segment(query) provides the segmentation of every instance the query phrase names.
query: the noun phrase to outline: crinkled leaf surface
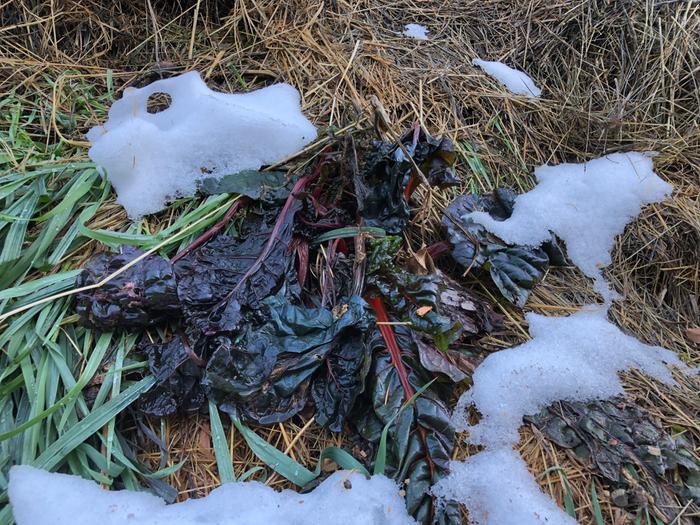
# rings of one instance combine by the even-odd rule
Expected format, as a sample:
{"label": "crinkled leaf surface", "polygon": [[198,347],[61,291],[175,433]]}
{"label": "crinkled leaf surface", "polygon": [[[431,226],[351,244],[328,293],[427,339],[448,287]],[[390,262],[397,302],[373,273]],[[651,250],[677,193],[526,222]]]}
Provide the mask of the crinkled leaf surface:
{"label": "crinkled leaf surface", "polygon": [[[119,328],[132,329],[146,327],[177,318],[181,315],[181,311],[173,269],[169,262],[158,255],[153,254],[146,257],[99,288],[93,289],[77,294],[76,301],[76,309],[82,324],[104,330]],[[124,266],[142,254],[141,250],[128,246],[123,246],[119,254],[101,253],[91,258],[85,265],[83,270],[78,276],[76,284],[79,287],[95,284]]]}
{"label": "crinkled leaf surface", "polygon": [[[376,142],[364,165],[355,179],[355,190],[360,214],[364,219],[365,225],[384,229],[387,233],[394,234],[400,233],[408,224],[409,216],[409,208],[404,192],[411,179],[414,169],[414,165],[401,148],[395,144],[386,142]],[[404,148],[432,185],[444,187],[456,184],[457,180],[454,169],[456,158],[451,141],[447,138],[435,139],[421,129],[417,135],[410,131],[400,138]]]}
{"label": "crinkled leaf surface", "polygon": [[202,373],[202,369],[191,360],[182,337],[176,337],[167,343],[146,345],[142,350],[148,358],[149,371],[156,379],[156,385],[139,399],[139,409],[144,413],[155,416],[163,416],[171,414],[177,411],[190,412],[200,410],[205,400],[205,395],[200,383]]}
{"label": "crinkled leaf surface", "polygon": [[[646,411],[623,397],[619,396],[607,400],[584,402],[561,401],[545,409],[538,415],[525,417],[528,421],[534,424],[550,439],[561,447],[573,449],[577,455],[591,461],[596,471],[615,486],[624,488],[632,496],[624,499],[634,500],[635,485],[630,483],[625,473],[628,465],[645,474],[638,481],[646,491],[654,496],[659,509],[672,507],[672,490],[683,499],[693,498],[693,488],[697,489],[694,479],[700,472],[700,466],[694,458],[690,444],[681,436],[674,439],[663,431]],[[668,517],[671,521],[675,515],[674,511],[669,513]],[[681,485],[674,483],[678,478],[684,481]]]}
{"label": "crinkled leaf surface", "polygon": [[[366,303],[359,297],[349,298],[341,315],[336,316],[332,310],[292,305],[285,297],[278,295],[264,300],[268,321],[259,326],[247,325],[237,337],[219,336],[209,342],[212,353],[204,382],[210,396],[225,409],[239,414],[247,420],[262,424],[268,424],[286,420],[301,410],[306,404],[312,382],[317,376],[322,382],[318,387],[317,402],[328,403],[316,408],[322,421],[339,428],[356,395],[358,368],[363,367],[363,358],[353,355],[365,356],[360,333],[367,322]],[[327,386],[327,370],[337,374],[338,388],[346,397],[344,401],[320,395]]]}
{"label": "crinkled leaf surface", "polygon": [[[368,386],[353,415],[353,421],[360,435],[371,443],[378,443],[382,428],[390,423],[387,453],[387,474],[405,487],[407,508],[420,524],[440,523],[460,524],[459,510],[456,504],[448,504],[437,509],[429,492],[431,486],[448,472],[448,465],[455,443],[455,434],[446,405],[439,394],[437,388],[427,388],[413,405],[405,407],[397,418],[396,414],[408,398],[385,346],[384,341],[378,331],[373,334],[370,344],[373,354]],[[398,326],[396,332],[398,343],[402,351],[404,363],[410,371],[408,377],[410,383],[416,392],[431,379],[421,371],[418,363],[417,350],[411,339],[410,331],[404,326]]]}
{"label": "crinkled leaf surface", "polygon": [[397,244],[394,237],[374,240],[368,259],[368,286],[375,288],[385,299],[393,311],[401,320],[410,322],[413,329],[430,337],[435,345],[441,350],[446,350],[453,343],[461,339],[473,339],[484,335],[500,324],[501,318],[493,312],[488,304],[437,270],[432,273],[416,274],[405,271],[395,263],[395,250]]}
{"label": "crinkled leaf surface", "polygon": [[[292,263],[289,247],[292,237],[294,215],[299,206],[295,202],[275,232],[275,224],[280,209],[274,209],[267,213],[249,214],[242,229],[236,237],[219,235],[208,243],[179,260],[175,265],[178,295],[188,322],[199,331],[208,336],[223,332],[231,332],[241,328],[241,322],[247,311],[259,308],[263,300],[280,289],[289,273]],[[261,263],[257,261],[274,232],[274,238],[270,251]]]}
{"label": "crinkled leaf surface", "polygon": [[[488,272],[501,293],[509,301],[521,307],[525,304],[531,290],[542,278],[550,263],[550,258],[544,248],[509,245],[492,235],[481,225],[466,217],[471,211],[484,210],[497,220],[506,220],[511,214],[516,194],[510,190],[498,189],[488,196],[478,196],[474,194],[461,195],[448,206],[442,219],[442,224],[446,228],[452,247],[452,257],[465,268],[477,268]],[[548,248],[556,262],[560,262],[562,257],[557,244],[550,242]]]}

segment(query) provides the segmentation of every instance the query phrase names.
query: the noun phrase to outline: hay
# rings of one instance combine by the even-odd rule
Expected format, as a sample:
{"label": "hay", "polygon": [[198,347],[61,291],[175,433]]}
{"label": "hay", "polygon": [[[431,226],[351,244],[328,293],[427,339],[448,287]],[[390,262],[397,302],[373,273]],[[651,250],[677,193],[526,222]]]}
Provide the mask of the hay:
{"label": "hay", "polygon": [[[305,2],[288,0],[194,1],[60,1],[18,0],[0,6],[0,91],[36,109],[38,118],[25,130],[36,140],[50,144],[62,138],[74,146],[84,145],[83,132],[104,117],[105,104],[88,95],[146,83],[166,75],[197,68],[210,85],[228,91],[251,89],[279,81],[288,81],[300,89],[304,110],[319,128],[370,125],[373,113],[370,97],[376,96],[388,113],[394,135],[416,119],[435,134],[449,134],[458,146],[463,190],[483,191],[503,184],[522,190],[532,187],[532,168],[540,163],[577,162],[624,149],[658,151],[657,172],[675,186],[673,200],[648,207],[619,239],[607,276],[626,296],[610,313],[616,322],[643,341],[671,348],[692,366],[700,362],[700,348],[686,339],[685,330],[699,322],[700,260],[700,3],[679,1],[651,2],[643,0],[507,1],[414,2],[410,0]],[[166,420],[164,426],[170,464],[188,458],[186,466],[168,479],[183,497],[204,494],[219,482],[206,417]],[[684,434],[700,457],[698,381],[684,378],[677,390],[663,387],[636,373],[625,377],[628,393],[675,435]],[[555,447],[531,428],[524,427],[521,449],[535,476],[559,465],[569,481],[581,523],[594,523],[590,486],[595,477],[584,464]],[[574,269],[552,269],[529,301],[529,309],[547,314],[565,314],[592,297],[590,283]],[[279,426],[255,429],[268,441],[307,465],[314,465],[319,451],[329,444],[352,446],[301,417]],[[500,60],[526,71],[545,89],[542,100],[514,97],[469,63],[474,56]],[[507,320],[504,329],[482,343],[489,352],[522,340],[528,335],[521,312],[498,300]],[[228,430],[236,475],[259,463],[235,432]],[[121,208],[109,203],[100,210],[89,226],[119,230],[127,221]],[[628,523],[630,516],[612,506],[605,488],[598,483],[597,490],[606,523]],[[553,471],[539,478],[542,488],[561,504],[563,495],[562,475]],[[408,240],[414,250],[432,239],[437,209],[433,207],[431,227],[412,229]],[[431,29],[429,42],[402,37],[404,23],[420,23]],[[699,516],[697,508],[677,501],[678,524]],[[78,266],[97,246],[93,241],[66,260]],[[147,220],[152,233],[170,223],[174,218],[166,214]],[[494,299],[494,292],[467,277],[466,281]],[[143,456],[157,466],[156,451]],[[462,458],[471,452],[462,446],[455,455]],[[286,486],[280,478],[269,479],[274,486]],[[85,150],[74,150],[74,158],[85,158]],[[436,195],[438,205],[451,197]]]}

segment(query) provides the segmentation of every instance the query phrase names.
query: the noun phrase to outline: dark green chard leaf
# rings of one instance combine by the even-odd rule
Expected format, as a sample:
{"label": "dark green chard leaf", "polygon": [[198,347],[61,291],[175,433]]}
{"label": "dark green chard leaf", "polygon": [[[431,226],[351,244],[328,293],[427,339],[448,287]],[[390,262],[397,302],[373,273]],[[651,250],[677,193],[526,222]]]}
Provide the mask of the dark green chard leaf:
{"label": "dark green chard leaf", "polygon": [[432,186],[444,187],[456,184],[457,180],[454,169],[456,158],[451,141],[447,138],[435,139],[419,128],[414,128],[403,135],[400,139],[404,149],[393,143],[385,142],[374,142],[374,151],[369,154],[364,165],[354,181],[359,211],[366,226],[382,228],[389,234],[398,234],[407,226],[409,218],[409,209],[407,199],[416,183],[414,165],[405,153],[408,153]]}
{"label": "dark green chard leaf", "polygon": [[[178,294],[188,322],[205,335],[234,331],[240,328],[243,317],[247,311],[258,309],[265,298],[277,292],[289,275],[292,268],[292,259],[289,253],[289,247],[292,237],[294,215],[299,206],[296,200],[279,222],[280,209],[258,214],[249,213],[241,230],[236,237],[220,235],[175,263]],[[256,259],[269,245],[269,251],[261,264]]]}
{"label": "dark green chard leaf", "polygon": [[143,351],[148,358],[149,370],[156,380],[156,385],[139,399],[138,408],[144,413],[155,416],[165,416],[179,411],[186,412],[194,412],[201,408],[205,400],[204,392],[200,384],[202,373],[201,362],[197,356],[193,355],[186,342],[180,337],[176,337],[167,343],[161,344],[152,344],[144,346]]}
{"label": "dark green chard leaf", "polygon": [[316,422],[334,432],[342,431],[345,420],[353,407],[358,395],[362,393],[365,387],[365,381],[371,362],[369,348],[365,343],[366,323],[347,330],[347,334],[340,340],[313,382],[311,394],[316,408]]}
{"label": "dark green chard leaf", "polygon": [[[149,255],[100,287],[79,293],[76,297],[76,311],[79,315],[82,324],[104,330],[119,328],[131,329],[140,328],[157,324],[180,317],[181,311],[173,269],[168,261],[157,255]],[[93,257],[86,263],[82,272],[78,275],[76,286],[81,287],[96,284],[138,257],[145,252],[133,247],[123,246],[118,254],[100,253]]]}
{"label": "dark green chard leaf", "polygon": [[289,193],[286,174],[282,172],[274,171],[243,170],[220,178],[205,178],[198,183],[198,190],[206,195],[228,193],[244,195],[254,200],[277,201],[285,199]]}
{"label": "dark green chard leaf", "polygon": [[508,245],[487,231],[484,227],[468,218],[467,214],[479,210],[488,212],[496,220],[505,220],[511,215],[516,194],[508,189],[497,189],[491,195],[479,196],[473,194],[463,195],[454,200],[447,208],[442,219],[442,225],[446,228],[452,247],[452,256],[462,267],[480,269],[488,272],[501,293],[506,299],[521,307],[525,304],[531,290],[543,277],[550,263],[561,264],[564,260],[562,252],[554,238],[542,248]]}
{"label": "dark green chard leaf", "polygon": [[[594,469],[614,487],[619,506],[637,506],[646,504],[646,500],[639,501],[639,488],[654,498],[657,508],[667,512],[667,518],[670,523],[675,517],[677,512],[673,508],[674,494],[681,499],[694,499],[696,503],[700,502],[698,495],[700,465],[694,457],[691,444],[682,436],[672,437],[662,430],[650,414],[622,396],[606,400],[583,402],[560,401],[525,419],[536,426],[552,441],[563,448],[571,449],[580,457],[591,463]],[[630,467],[641,474],[635,482],[631,484],[629,475]]]}
{"label": "dark green chard leaf", "polygon": [[391,307],[392,311],[400,320],[410,322],[413,330],[427,335],[440,350],[446,351],[450,345],[461,339],[473,339],[491,331],[501,323],[501,317],[493,312],[488,304],[437,270],[432,273],[424,274],[410,273],[400,268],[395,261],[395,254],[399,245],[394,236],[372,241],[370,245],[367,282],[369,287],[376,289]]}
{"label": "dark green chard leaf", "polygon": [[[361,386],[361,370],[364,365],[364,352],[361,334],[367,324],[366,304],[360,297],[351,297],[339,315],[328,308],[310,308],[292,305],[282,294],[265,299],[262,310],[267,312],[267,321],[262,324],[252,325],[247,323],[242,332],[235,337],[219,336],[207,341],[212,355],[207,368],[204,384],[209,396],[229,412],[239,414],[247,420],[262,424],[268,424],[286,420],[298,412],[306,405],[313,382],[320,379],[320,384],[314,387],[318,416],[321,422],[340,428]],[[324,395],[324,391],[335,388],[344,398],[338,399]],[[331,387],[326,374],[334,374],[338,384]]]}
{"label": "dark green chard leaf", "polygon": [[[410,398],[388,351],[384,339],[376,330],[370,342],[373,358],[367,389],[353,414],[353,422],[359,434],[365,439],[376,446],[379,442],[382,430],[388,423],[389,437],[387,442],[385,475],[394,478],[406,491],[406,504],[409,511],[420,524],[444,523],[449,524],[460,524],[459,509],[454,503],[437,509],[430,494],[430,487],[448,473],[448,465],[455,443],[455,434],[445,402],[440,398],[438,387],[429,387],[410,405],[406,406],[396,415],[404,404]],[[418,361],[417,351],[409,329],[404,326],[398,326],[395,331],[403,362],[408,371],[407,376],[412,392],[419,390],[431,380],[423,373]]]}

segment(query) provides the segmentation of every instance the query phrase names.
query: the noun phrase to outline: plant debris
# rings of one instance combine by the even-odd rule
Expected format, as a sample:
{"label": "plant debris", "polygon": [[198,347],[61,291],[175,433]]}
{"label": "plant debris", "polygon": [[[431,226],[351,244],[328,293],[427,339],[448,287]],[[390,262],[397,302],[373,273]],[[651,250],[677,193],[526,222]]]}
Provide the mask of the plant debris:
{"label": "plant debris", "polygon": [[[314,166],[290,187],[282,173],[252,172],[201,182],[205,193],[234,192],[243,195],[219,223],[170,260],[151,254],[103,287],[87,291],[80,296],[79,311],[84,324],[106,329],[134,329],[176,321],[179,325],[170,341],[141,346],[157,384],[138,401],[141,412],[155,416],[198,411],[208,398],[233,417],[264,426],[281,422],[312,406],[316,422],[334,432],[354,429],[379,456],[367,461],[405,487],[408,510],[421,523],[460,523],[457,505],[435,506],[429,487],[446,474],[456,439],[447,408],[453,384],[467,378],[480,358],[472,345],[502,321],[483,300],[437,269],[428,250],[422,250],[405,264],[400,233],[409,221],[408,199],[419,182],[444,187],[456,183],[454,171],[455,154],[449,139],[434,139],[416,125],[401,138],[401,145],[375,141],[360,171],[353,137],[344,137],[323,151]],[[96,283],[141,253],[128,248],[115,255],[101,254],[89,262],[78,280],[82,285]],[[383,427],[388,431],[388,447],[380,444]],[[245,215],[232,226],[228,222],[243,209]],[[394,330],[389,320],[402,323]]]}
{"label": "plant debris", "polygon": [[[76,300],[76,311],[80,317],[81,323],[103,330],[110,330],[116,328],[136,329],[163,323],[181,315],[181,306],[178,298],[176,280],[170,263],[158,255],[152,254],[141,260],[101,286],[78,294]],[[81,287],[94,285],[125,266],[144,253],[140,250],[129,246],[123,246],[118,254],[100,253],[89,260],[77,279],[76,286]]]}
{"label": "plant debris", "polygon": [[562,251],[554,237],[541,248],[527,246],[509,245],[488,232],[485,227],[464,216],[473,211],[485,211],[496,220],[503,221],[511,216],[516,195],[512,190],[500,188],[487,195],[466,194],[460,196],[451,203],[445,211],[442,221],[452,245],[452,257],[468,271],[472,269],[480,269],[488,273],[500,292],[506,299],[520,307],[524,306],[531,291],[542,278],[550,264],[562,265],[565,260]]}
{"label": "plant debris", "polygon": [[587,402],[557,402],[536,415],[524,418],[543,432],[548,438],[561,447],[573,450],[577,456],[590,462],[593,468],[618,491],[615,503],[622,507],[646,505],[646,494],[651,495],[659,511],[670,510],[664,518],[670,521],[675,517],[676,511],[669,508],[665,503],[671,504],[672,500],[669,489],[685,500],[691,499],[700,504],[700,465],[694,457],[692,448],[681,435],[675,438],[664,433],[650,415],[635,404],[620,395],[606,400]]}

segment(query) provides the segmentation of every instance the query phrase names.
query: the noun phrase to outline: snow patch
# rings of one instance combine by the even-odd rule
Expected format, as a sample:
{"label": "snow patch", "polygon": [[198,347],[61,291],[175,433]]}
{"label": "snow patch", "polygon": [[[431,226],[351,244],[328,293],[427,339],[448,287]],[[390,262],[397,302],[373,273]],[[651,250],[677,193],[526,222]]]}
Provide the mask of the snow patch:
{"label": "snow patch", "polygon": [[[462,395],[455,410],[455,423],[459,430],[469,430],[469,442],[486,446],[510,447],[517,444],[523,416],[536,413],[556,400],[588,400],[603,399],[625,393],[617,373],[636,368],[667,384],[675,383],[666,364],[688,370],[675,353],[657,346],[649,346],[624,333],[606,319],[606,309],[593,307],[565,317],[547,317],[532,313],[525,314],[532,340],[519,346],[490,354],[473,374],[473,387]],[[483,416],[476,426],[468,426],[465,415],[467,407],[473,404]]]}
{"label": "snow patch", "polygon": [[485,72],[503,84],[510,91],[515,94],[527,96],[533,98],[541,96],[541,89],[537,87],[531,77],[523,72],[512,68],[498,61],[487,61],[477,58],[472,61],[473,65],[480,67]]}
{"label": "snow patch", "polygon": [[429,31],[426,27],[418,24],[411,23],[405,25],[403,35],[414,38],[420,40],[428,40],[427,34]]}
{"label": "snow patch", "polygon": [[450,474],[435,485],[432,492],[443,500],[460,500],[469,508],[470,521],[474,525],[543,525],[575,525],[577,522],[562,512],[550,498],[540,491],[539,487],[528,471],[525,463],[514,450],[507,449],[499,449],[480,453],[464,461],[455,461],[450,463]]}
{"label": "snow patch", "polygon": [[[693,372],[672,351],[642,343],[623,332],[607,320],[607,312],[615,295],[602,275],[601,268],[610,264],[615,236],[623,232],[625,225],[638,215],[643,205],[661,201],[671,193],[672,187],[655,175],[649,154],[627,153],[610,155],[582,164],[566,164],[536,168],[538,184],[532,191],[517,197],[511,217],[504,221],[496,221],[483,211],[465,214],[508,243],[536,246],[550,239],[550,231],[565,241],[569,258],[587,275],[595,279],[595,288],[605,299],[604,306],[590,305],[567,317],[547,317],[532,313],[526,314],[532,341],[489,355],[473,374],[473,387],[462,395],[453,414],[455,427],[469,431],[468,442],[484,446],[484,450],[464,462],[451,462],[451,474],[433,487],[433,493],[444,500],[460,501],[468,507],[472,520],[479,525],[516,525],[529,524],[570,525],[576,522],[542,492],[513,448],[517,444],[523,416],[536,413],[557,400],[598,400],[625,393],[617,373],[635,368],[667,384],[674,384],[669,365],[689,374]],[[477,425],[469,425],[466,410],[472,405],[483,415]]]}
{"label": "snow patch", "polygon": [[206,497],[166,506],[162,499],[144,492],[102,490],[96,483],[76,476],[48,472],[28,466],[14,466],[10,472],[9,496],[17,525],[121,525],[125,523],[137,525],[259,525],[276,524],[313,525],[324,523],[368,525],[415,525],[415,521],[407,515],[404,500],[399,496],[397,486],[387,478],[378,475],[367,480],[361,473],[337,472],[328,478],[309,494],[299,494],[290,490],[278,492],[258,482],[228,483],[214,490]]}
{"label": "snow patch", "polygon": [[[473,387],[461,396],[453,416],[456,428],[469,431],[468,442],[485,446],[485,450],[463,462],[451,462],[450,475],[433,487],[433,493],[440,498],[466,504],[476,524],[485,525],[561,524],[566,525],[576,523],[542,492],[523,461],[512,448],[519,440],[518,430],[524,415],[533,414],[557,400],[597,400],[624,393],[617,372],[637,368],[667,384],[675,383],[667,365],[673,365],[684,371],[689,371],[673,352],[659,347],[646,345],[623,333],[606,319],[606,308],[592,307],[598,309],[581,311],[567,317],[546,317],[531,313],[526,315],[533,339],[525,344],[489,355],[473,374]],[[469,426],[465,412],[471,404],[483,415],[477,425]]]}
{"label": "snow patch", "polygon": [[565,242],[569,258],[588,276],[594,279],[596,290],[609,302],[616,297],[602,278],[601,269],[610,264],[615,237],[623,232],[626,225],[638,215],[643,205],[661,201],[671,194],[672,187],[655,174],[650,154],[633,152],[612,154],[580,164],[567,163],[554,166],[540,166],[534,171],[538,184],[532,191],[517,196],[511,217],[504,221],[496,221],[486,212],[474,212],[466,215],[508,243],[536,246],[550,239],[551,231]]}
{"label": "snow patch", "polygon": [[[280,161],[299,150],[316,138],[316,129],[301,112],[299,92],[289,84],[276,84],[250,93],[240,94],[219,93],[209,89],[197,72],[193,71],[172,78],[160,80],[139,89],[127,87],[122,97],[111,106],[106,123],[91,129],[86,136],[93,143],[88,155],[100,167],[104,169],[122,204],[132,219],[161,210],[169,199],[195,194],[197,181],[205,177],[220,177],[246,169],[258,169],[263,165]],[[167,93],[171,98],[171,106],[155,114],[147,112],[148,97],[157,93]]]}

